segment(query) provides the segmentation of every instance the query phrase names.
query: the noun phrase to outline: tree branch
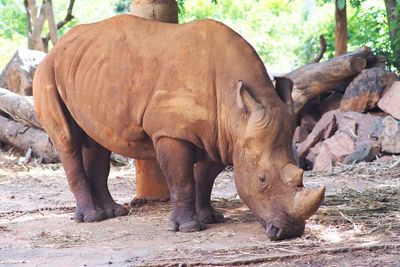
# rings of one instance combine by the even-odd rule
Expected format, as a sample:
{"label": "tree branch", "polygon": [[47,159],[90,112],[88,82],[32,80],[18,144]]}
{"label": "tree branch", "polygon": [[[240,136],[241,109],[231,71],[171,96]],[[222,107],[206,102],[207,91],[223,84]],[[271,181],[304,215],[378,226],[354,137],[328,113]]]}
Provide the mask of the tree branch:
{"label": "tree branch", "polygon": [[[57,30],[61,29],[64,26],[70,21],[75,18],[72,13],[75,1],[76,0],[70,0],[69,5],[66,16],[63,20],[57,23]],[[48,43],[51,37],[51,36],[50,32],[46,37],[42,38],[46,52],[48,49]],[[55,43],[52,41],[54,46]],[[46,48],[47,46],[47,50]]]}
{"label": "tree branch", "polygon": [[49,27],[49,32],[50,38],[53,44],[53,45],[57,43],[58,39],[57,30],[53,9],[52,2],[51,0],[45,0],[43,4],[45,7],[45,12],[47,19]]}
{"label": "tree branch", "polygon": [[70,0],[70,1],[66,16],[63,20],[57,23],[57,29],[59,29],[63,27],[66,24],[73,19],[74,19],[74,16],[72,14],[73,9],[75,1],[76,0]]}
{"label": "tree branch", "polygon": [[317,63],[322,59],[323,55],[325,52],[327,47],[327,43],[326,40],[322,34],[321,34],[319,38],[320,46],[320,51],[318,53],[310,63]]}
{"label": "tree branch", "polygon": [[31,35],[32,33],[32,22],[31,13],[29,9],[29,5],[28,0],[24,0],[24,5],[27,17],[27,25],[28,35]]}

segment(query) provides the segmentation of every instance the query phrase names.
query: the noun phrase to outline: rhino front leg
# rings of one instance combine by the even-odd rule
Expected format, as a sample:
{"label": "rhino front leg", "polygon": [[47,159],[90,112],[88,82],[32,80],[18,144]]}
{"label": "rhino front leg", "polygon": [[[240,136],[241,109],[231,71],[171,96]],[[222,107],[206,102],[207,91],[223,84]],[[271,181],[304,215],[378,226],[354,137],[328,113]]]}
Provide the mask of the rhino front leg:
{"label": "rhino front leg", "polygon": [[156,146],[157,157],[164,175],[167,181],[169,187],[171,199],[172,209],[167,226],[167,230],[174,231],[188,232],[199,231],[205,229],[204,225],[201,224],[197,216],[195,206],[195,185],[193,169],[194,163],[194,146],[188,142],[165,137],[159,140]]}
{"label": "rhino front leg", "polygon": [[124,216],[128,214],[127,209],[115,202],[109,192],[107,183],[110,170],[110,158],[111,152],[99,144],[88,136],[86,136],[82,149],[83,161],[86,175],[87,175],[92,194],[96,204],[105,212],[107,218],[111,218],[119,216]]}
{"label": "rhino front leg", "polygon": [[213,185],[215,179],[218,175],[224,169],[224,165],[220,163],[216,162],[197,162],[194,168],[194,172],[196,185],[196,210],[201,223],[207,224],[212,223],[217,223],[224,222],[224,216],[219,212],[214,209],[211,203],[211,194]]}

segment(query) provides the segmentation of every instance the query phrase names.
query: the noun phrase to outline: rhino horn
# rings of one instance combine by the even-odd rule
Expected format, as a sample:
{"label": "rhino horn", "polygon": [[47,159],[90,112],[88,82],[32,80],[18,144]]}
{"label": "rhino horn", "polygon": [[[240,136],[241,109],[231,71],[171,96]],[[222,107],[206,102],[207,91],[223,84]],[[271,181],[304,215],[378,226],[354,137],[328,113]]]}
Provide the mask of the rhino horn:
{"label": "rhino horn", "polygon": [[315,213],[321,204],[324,198],[325,192],[325,187],[321,187],[316,189],[309,189],[303,188],[295,194],[294,202],[295,201],[293,209],[293,214],[297,219],[305,220]]}
{"label": "rhino horn", "polygon": [[281,172],[281,177],[284,183],[295,187],[303,187],[303,178],[304,170],[292,163],[288,163],[290,164],[285,165]]}

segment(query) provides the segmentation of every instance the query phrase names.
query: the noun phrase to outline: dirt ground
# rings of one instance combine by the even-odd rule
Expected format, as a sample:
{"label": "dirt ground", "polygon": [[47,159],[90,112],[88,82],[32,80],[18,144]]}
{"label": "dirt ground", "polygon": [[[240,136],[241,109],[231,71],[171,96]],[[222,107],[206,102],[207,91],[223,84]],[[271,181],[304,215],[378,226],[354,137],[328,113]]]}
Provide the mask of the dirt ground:
{"label": "dirt ground", "polygon": [[[106,265],[123,266],[230,266],[234,265],[271,266],[400,266],[400,158],[379,162],[337,167],[330,173],[320,173],[306,172],[305,186],[314,187],[324,184],[327,188],[326,200],[317,213],[307,223],[305,234],[300,238],[278,242],[268,241],[261,226],[237,196],[231,172],[226,171],[217,179],[213,194],[214,205],[223,212],[227,219],[226,223],[210,225],[205,231],[194,233],[177,233],[164,231],[164,221],[171,207],[167,204],[155,204],[132,207],[130,215],[97,223],[78,224],[71,220],[74,204],[73,197],[69,190],[60,164],[47,165],[23,164],[20,158],[10,153],[0,153],[0,266],[102,266]],[[121,203],[129,203],[134,193],[134,166],[112,167],[109,185],[114,198]]]}

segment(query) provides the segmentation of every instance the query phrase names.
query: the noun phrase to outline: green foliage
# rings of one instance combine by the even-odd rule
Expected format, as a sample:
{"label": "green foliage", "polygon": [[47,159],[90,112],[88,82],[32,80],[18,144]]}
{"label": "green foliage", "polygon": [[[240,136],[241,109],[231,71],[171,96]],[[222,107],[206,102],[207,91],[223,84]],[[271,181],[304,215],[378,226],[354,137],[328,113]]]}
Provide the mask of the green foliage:
{"label": "green foliage", "polygon": [[[321,5],[328,3],[333,3],[337,2],[338,7],[339,9],[343,9],[346,6],[347,2],[346,0],[317,0],[317,2]],[[349,0],[350,6],[354,8],[357,8],[361,7],[362,3],[368,0]]]}
{"label": "green foliage", "polygon": [[13,40],[18,36],[26,36],[27,30],[27,24],[24,8],[20,0],[0,0],[0,38],[4,38],[8,39]]}
{"label": "green foliage", "polygon": [[344,9],[344,8],[346,4],[346,0],[337,0],[337,4],[339,9]]}
{"label": "green foliage", "polygon": [[[185,6],[186,0],[176,0],[176,1],[178,5],[178,12],[180,17],[182,18],[184,17],[186,13],[186,9]],[[211,0],[211,3],[216,5],[217,3],[218,5],[218,0]]]}
{"label": "green foliage", "polygon": [[315,16],[313,20],[307,20],[305,14],[304,2],[299,0],[290,2],[278,0],[244,0],[240,1],[236,0],[229,0],[219,1],[217,6],[210,4],[210,0],[186,1],[186,16],[180,21],[185,22],[205,18],[212,18],[223,22],[241,34],[256,50],[272,72],[280,72],[287,71],[292,68],[308,62],[314,57],[319,48],[305,55],[305,52],[299,58],[299,51],[304,52],[304,43],[312,37],[319,37],[321,30],[320,24],[325,25],[326,20],[333,20],[328,7],[321,7],[319,13],[315,12]]}
{"label": "green foliage", "polygon": [[176,0],[176,1],[178,5],[178,12],[180,16],[184,16],[186,12],[185,7],[185,0]]}
{"label": "green foliage", "polygon": [[350,18],[348,23],[349,27],[348,31],[349,33],[349,37],[348,46],[350,51],[362,45],[370,46],[376,54],[384,55],[388,60],[389,67],[393,67],[394,57],[390,45],[390,38],[388,32],[388,27],[386,15],[386,10],[372,7],[368,9],[358,9]]}
{"label": "green foliage", "polygon": [[[348,43],[348,50],[351,51],[363,45],[371,47],[376,54],[384,55],[388,61],[387,65],[391,69],[400,69],[400,32],[395,40],[390,40],[389,28],[396,27],[400,30],[400,22],[396,22],[389,26],[387,22],[387,17],[386,10],[384,6],[384,1],[377,1],[359,0],[349,0],[350,6],[353,8],[348,9],[348,32],[349,36]],[[329,57],[333,57],[334,53],[334,48],[333,44],[335,27],[334,23],[325,25],[324,30],[325,37],[328,41],[328,48],[326,53]],[[319,0],[319,4],[321,5],[335,1],[341,1],[339,0]],[[309,40],[309,44],[315,47],[311,48],[316,50],[317,44],[313,41]],[[400,15],[400,0],[397,3],[397,9]]]}
{"label": "green foliage", "polygon": [[114,9],[116,14],[128,13],[129,11],[130,5],[132,1],[130,0],[119,0],[115,3],[115,7]]}
{"label": "green foliage", "polygon": [[[347,2],[343,0],[315,0],[319,4],[311,10],[306,9],[304,0],[222,0],[177,0],[180,12],[180,22],[186,22],[196,19],[213,18],[223,22],[238,32],[253,45],[270,70],[277,72],[286,71],[309,62],[319,50],[319,35],[323,33],[328,42],[328,47],[323,60],[333,57],[334,26],[334,1],[339,1],[339,4]],[[396,38],[391,47],[388,33],[389,25],[387,25],[385,9],[382,0],[348,0],[349,51],[365,44],[371,46],[375,52],[387,56],[389,63],[395,66],[399,66],[392,50],[396,48],[400,51],[400,37]],[[16,47],[26,47],[27,28],[25,11],[22,0],[0,0],[0,68],[6,63],[14,52]],[[90,0],[76,0],[73,13],[76,18],[59,31],[60,36],[74,25],[80,23],[88,23],[100,20],[121,13],[127,13],[131,0],[107,0],[94,2]],[[69,0],[52,1],[57,22],[65,18]],[[400,23],[389,26],[392,27],[399,27]],[[400,0],[398,7],[400,11]]]}

